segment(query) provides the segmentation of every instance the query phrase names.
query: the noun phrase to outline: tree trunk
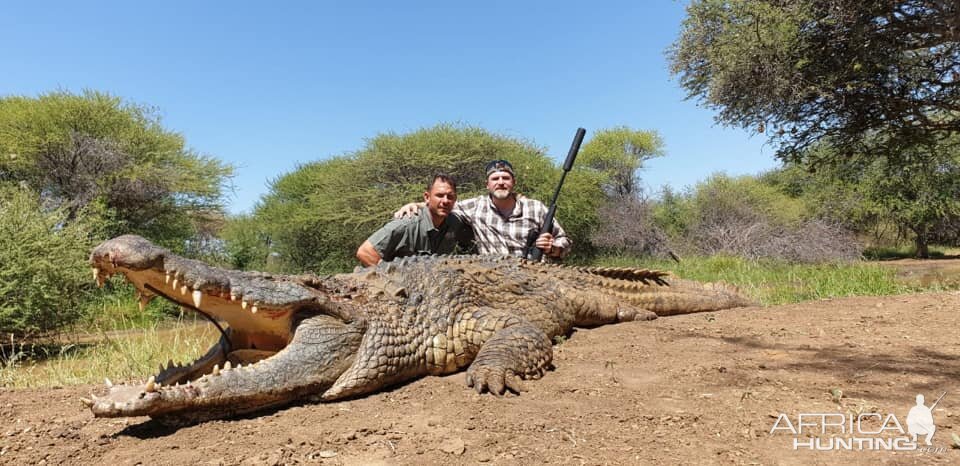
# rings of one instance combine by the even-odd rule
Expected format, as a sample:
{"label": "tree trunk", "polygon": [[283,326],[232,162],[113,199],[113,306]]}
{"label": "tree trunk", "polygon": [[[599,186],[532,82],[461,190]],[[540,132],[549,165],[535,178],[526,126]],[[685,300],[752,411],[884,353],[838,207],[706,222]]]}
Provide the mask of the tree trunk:
{"label": "tree trunk", "polygon": [[925,231],[922,232],[917,232],[915,236],[916,254],[916,258],[923,259],[929,259],[929,248],[927,235]]}

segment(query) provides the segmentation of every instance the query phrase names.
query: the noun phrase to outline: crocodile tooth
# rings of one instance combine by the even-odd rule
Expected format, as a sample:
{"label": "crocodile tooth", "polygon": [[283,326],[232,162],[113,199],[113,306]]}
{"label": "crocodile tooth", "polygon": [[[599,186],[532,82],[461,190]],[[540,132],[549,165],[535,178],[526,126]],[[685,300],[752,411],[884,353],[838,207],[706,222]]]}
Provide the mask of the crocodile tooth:
{"label": "crocodile tooth", "polygon": [[194,290],[192,294],[193,302],[195,307],[199,308],[201,306],[202,296],[202,291],[198,290]]}
{"label": "crocodile tooth", "polygon": [[86,398],[81,397],[80,400],[84,405],[88,407],[88,408],[93,406],[94,403],[93,400]]}
{"label": "crocodile tooth", "polygon": [[247,300],[243,300],[242,299],[241,304],[242,309],[246,309],[248,305],[248,304]]}
{"label": "crocodile tooth", "polygon": [[220,369],[218,364],[215,364],[212,371],[212,375],[220,375]]}
{"label": "crocodile tooth", "polygon": [[178,288],[178,279],[175,275],[172,282],[172,288],[174,289]]}
{"label": "crocodile tooth", "polygon": [[165,284],[169,284],[171,279],[171,275],[170,272],[166,272],[165,275]]}
{"label": "crocodile tooth", "polygon": [[93,276],[94,280],[99,280],[100,272],[99,268],[95,267],[92,267],[91,269]]}
{"label": "crocodile tooth", "polygon": [[227,371],[231,370],[231,363],[229,360],[225,362],[224,366],[224,370]]}
{"label": "crocodile tooth", "polygon": [[138,297],[138,305],[140,312],[144,311],[146,307],[153,298],[153,296],[148,295],[144,293],[140,293]]}
{"label": "crocodile tooth", "polygon": [[258,311],[258,307],[255,303],[251,308],[251,313],[256,314]]}
{"label": "crocodile tooth", "polygon": [[183,296],[184,295],[187,293],[188,289],[186,285],[182,285],[180,288],[180,292]]}
{"label": "crocodile tooth", "polygon": [[113,383],[112,382],[109,378],[104,378],[106,387],[110,388],[113,387]]}

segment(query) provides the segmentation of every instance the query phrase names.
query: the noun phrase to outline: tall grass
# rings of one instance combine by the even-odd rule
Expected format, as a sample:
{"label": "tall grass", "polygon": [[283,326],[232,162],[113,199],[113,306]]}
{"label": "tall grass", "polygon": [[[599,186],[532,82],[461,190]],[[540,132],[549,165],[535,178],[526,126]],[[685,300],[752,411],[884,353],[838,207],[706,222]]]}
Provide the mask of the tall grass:
{"label": "tall grass", "polygon": [[892,268],[861,262],[821,264],[798,264],[772,260],[749,260],[737,257],[715,256],[706,258],[688,257],[677,263],[673,261],[645,258],[641,259],[621,256],[606,256],[598,259],[595,263],[602,266],[637,267],[668,270],[683,278],[701,281],[723,281],[739,286],[744,293],[765,305],[773,305],[847,296],[880,296],[939,289],[938,287],[922,287],[899,282],[895,278],[896,271]]}
{"label": "tall grass", "polygon": [[77,334],[72,343],[58,344],[21,343],[12,340],[2,347],[0,366],[0,387],[43,387],[98,383],[102,383],[105,377],[115,381],[141,380],[157,371],[158,366],[172,359],[176,362],[189,362],[201,355],[218,340],[219,332],[211,325],[191,318],[170,322],[159,321],[146,328],[133,321],[117,322],[113,329]]}

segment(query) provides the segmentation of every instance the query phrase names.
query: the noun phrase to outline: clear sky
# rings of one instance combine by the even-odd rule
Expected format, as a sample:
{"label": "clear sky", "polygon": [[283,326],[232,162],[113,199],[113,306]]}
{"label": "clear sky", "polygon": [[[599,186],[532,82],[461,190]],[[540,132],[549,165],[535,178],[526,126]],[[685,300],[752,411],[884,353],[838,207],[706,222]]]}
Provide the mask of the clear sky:
{"label": "clear sky", "polygon": [[0,94],[33,96],[56,90],[99,90],[158,108],[165,128],[182,133],[192,149],[236,165],[237,174],[228,207],[233,214],[249,210],[267,190],[269,181],[301,164],[361,149],[367,139],[384,132],[403,133],[444,122],[461,122],[534,142],[561,162],[579,125],[590,131],[621,125],[660,133],[668,156],[650,162],[641,175],[648,188],[689,186],[715,172],[751,175],[778,165],[763,136],[715,125],[711,112],[689,101],[669,72],[664,50],[677,38],[686,2],[670,0],[571,2],[564,1],[258,2],[247,1],[81,2],[7,2],[0,13]]}

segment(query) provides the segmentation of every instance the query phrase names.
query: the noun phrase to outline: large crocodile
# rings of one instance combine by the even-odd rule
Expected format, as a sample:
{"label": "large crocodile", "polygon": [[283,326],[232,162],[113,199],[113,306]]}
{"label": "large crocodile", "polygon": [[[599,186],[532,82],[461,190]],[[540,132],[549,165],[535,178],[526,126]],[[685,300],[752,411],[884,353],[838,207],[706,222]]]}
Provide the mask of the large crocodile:
{"label": "large crocodile", "polygon": [[228,324],[221,338],[205,355],[185,366],[170,364],[143,384],[114,385],[107,380],[107,394],[83,400],[97,417],[148,416],[181,422],[233,416],[306,398],[336,400],[370,393],[385,387],[426,375],[446,374],[467,368],[467,384],[479,392],[501,393],[521,390],[519,379],[538,378],[551,366],[553,337],[569,334],[573,328],[655,318],[666,315],[731,308],[750,304],[732,285],[706,284],[677,279],[664,272],[625,268],[568,267],[536,263],[509,257],[462,256],[412,257],[347,274],[323,277],[311,275],[288,276],[226,270],[177,256],[138,236],[126,235],[101,243],[91,254],[94,277],[101,284],[114,274],[123,274],[139,291],[142,305],[158,295]]}

